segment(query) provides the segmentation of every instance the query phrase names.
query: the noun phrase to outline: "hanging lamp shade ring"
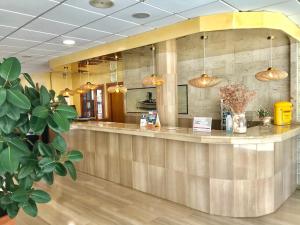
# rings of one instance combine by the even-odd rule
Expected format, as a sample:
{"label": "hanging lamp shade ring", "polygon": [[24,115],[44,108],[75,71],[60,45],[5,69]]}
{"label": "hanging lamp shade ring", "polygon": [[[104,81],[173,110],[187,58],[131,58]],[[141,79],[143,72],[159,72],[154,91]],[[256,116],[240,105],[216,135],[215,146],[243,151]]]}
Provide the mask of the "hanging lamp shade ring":
{"label": "hanging lamp shade ring", "polygon": [[166,82],[165,81],[162,77],[157,75],[155,71],[156,71],[155,54],[155,50],[156,50],[154,45],[152,44],[151,48],[152,54],[152,60],[153,70],[151,75],[145,77],[142,82],[144,86],[149,86],[154,87],[152,86],[157,87],[162,85]]}
{"label": "hanging lamp shade ring", "polygon": [[202,74],[202,75],[193,79],[189,80],[189,85],[190,85],[197,88],[203,88],[212,87],[218,84],[222,81],[222,79],[217,77],[208,75],[206,74]]}
{"label": "hanging lamp shade ring", "polygon": [[88,81],[87,83],[82,86],[84,90],[85,89],[88,90],[93,90],[97,89],[98,85],[94,84],[92,84],[92,83]]}
{"label": "hanging lamp shade ring", "polygon": [[262,81],[269,81],[282,80],[288,77],[288,73],[284,71],[271,67],[270,66],[267,70],[263,71],[260,72],[255,75],[256,79]]}
{"label": "hanging lamp shade ring", "polygon": [[218,84],[222,81],[222,79],[218,77],[206,74],[206,41],[208,38],[209,37],[204,34],[205,35],[201,36],[201,40],[203,40],[203,74],[200,76],[192,79],[188,81],[189,85],[190,85],[197,88],[205,88],[212,87]]}
{"label": "hanging lamp shade ring", "polygon": [[123,85],[119,85],[118,82],[118,57],[116,53],[115,57],[116,63],[116,68],[115,70],[116,74],[116,78],[117,82],[116,85],[112,86],[111,86],[107,89],[108,93],[121,93],[125,94],[127,92],[127,88]]}
{"label": "hanging lamp shade ring", "polygon": [[275,37],[271,35],[266,38],[270,41],[270,55],[269,66],[267,70],[262,71],[258,72],[255,76],[257,80],[262,81],[269,81],[282,80],[288,77],[288,73],[285,71],[283,71],[273,67],[273,41],[275,38]]}
{"label": "hanging lamp shade ring", "polygon": [[121,93],[125,94],[127,92],[127,88],[125,86],[121,85],[117,85],[119,84],[112,86],[107,89],[108,92],[112,94],[113,93]]}
{"label": "hanging lamp shade ring", "polygon": [[155,75],[157,74],[153,74],[149,76],[146,76],[143,80],[143,82],[142,82],[144,86],[155,86],[155,87],[163,85],[165,81],[164,80],[162,77]]}
{"label": "hanging lamp shade ring", "polygon": [[61,95],[65,97],[69,97],[74,95],[74,91],[73,91],[68,88],[66,88],[60,92],[60,96]]}

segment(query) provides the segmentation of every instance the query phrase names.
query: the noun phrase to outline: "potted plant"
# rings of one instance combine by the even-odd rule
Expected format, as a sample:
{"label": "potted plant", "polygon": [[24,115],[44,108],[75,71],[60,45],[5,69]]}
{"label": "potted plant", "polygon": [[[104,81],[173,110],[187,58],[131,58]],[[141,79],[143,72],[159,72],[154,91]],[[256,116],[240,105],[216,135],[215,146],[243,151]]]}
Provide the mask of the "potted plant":
{"label": "potted plant", "polygon": [[235,84],[233,85],[227,85],[223,87],[220,88],[220,96],[223,101],[224,105],[225,105],[230,108],[233,113],[233,132],[236,133],[246,133],[247,129],[247,123],[245,115],[245,111],[247,106],[252,99],[253,99],[257,92],[249,90],[243,85],[241,84]]}
{"label": "potted plant", "polygon": [[[3,60],[0,64],[0,212],[1,214],[0,225],[9,224],[14,224],[14,219],[21,208],[28,215],[35,217],[38,211],[37,207],[37,203],[47,203],[51,199],[48,193],[42,190],[36,189],[34,185],[36,182],[45,181],[48,185],[52,185],[54,181],[54,175],[66,176],[68,172],[72,179],[76,181],[76,170],[73,163],[82,159],[83,157],[81,152],[77,150],[67,151],[67,145],[61,134],[69,130],[71,121],[77,116],[75,109],[67,105],[63,96],[55,97],[55,92],[52,90],[48,91],[46,87],[42,86],[39,88],[32,80],[29,74],[23,74],[28,83],[28,86],[22,86],[20,81],[21,65],[17,58],[12,57]],[[54,139],[49,144],[39,140],[34,143],[28,139],[28,134],[40,135],[49,127],[55,134]]]}
{"label": "potted plant", "polygon": [[261,107],[257,110],[257,114],[260,120],[262,121],[264,127],[265,126],[269,126],[271,123],[271,115],[270,111],[267,110]]}

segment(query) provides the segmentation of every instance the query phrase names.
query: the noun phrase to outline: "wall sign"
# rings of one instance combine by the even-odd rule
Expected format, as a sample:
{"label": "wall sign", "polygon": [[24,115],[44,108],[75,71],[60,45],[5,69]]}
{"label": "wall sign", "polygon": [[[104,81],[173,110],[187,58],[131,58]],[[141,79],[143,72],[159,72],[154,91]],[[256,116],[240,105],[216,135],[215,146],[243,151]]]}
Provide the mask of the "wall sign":
{"label": "wall sign", "polygon": [[211,132],[212,120],[212,118],[210,117],[194,117],[193,122],[193,129],[194,131]]}

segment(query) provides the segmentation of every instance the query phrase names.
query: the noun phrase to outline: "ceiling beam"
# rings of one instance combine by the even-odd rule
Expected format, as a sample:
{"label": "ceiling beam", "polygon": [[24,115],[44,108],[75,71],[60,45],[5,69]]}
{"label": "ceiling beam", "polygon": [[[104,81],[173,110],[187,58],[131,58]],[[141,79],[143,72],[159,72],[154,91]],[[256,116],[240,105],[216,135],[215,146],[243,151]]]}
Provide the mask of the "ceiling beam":
{"label": "ceiling beam", "polygon": [[49,61],[49,65],[52,70],[60,66],[84,60],[117,52],[119,52],[160,42],[189,35],[196,33],[203,32],[238,29],[273,29],[280,30],[296,40],[300,41],[300,28],[292,21],[287,17],[281,13],[271,12],[237,12],[233,13],[225,13],[199,17],[174,24],[136,35],[106,44],[104,44],[67,55],[55,58]]}

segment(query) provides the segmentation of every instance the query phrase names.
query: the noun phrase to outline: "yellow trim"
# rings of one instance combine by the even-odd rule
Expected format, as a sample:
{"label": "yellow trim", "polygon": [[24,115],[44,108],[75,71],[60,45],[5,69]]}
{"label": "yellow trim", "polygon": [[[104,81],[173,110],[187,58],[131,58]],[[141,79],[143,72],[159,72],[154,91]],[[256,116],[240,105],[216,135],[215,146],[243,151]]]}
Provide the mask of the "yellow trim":
{"label": "yellow trim", "polygon": [[177,38],[196,33],[220,30],[241,29],[258,29],[260,28],[281,30],[283,32],[297,40],[300,41],[300,28],[293,22],[284,15],[280,13],[270,12],[238,12],[234,13],[225,13],[199,17],[181,22],[168,26],[157,29],[133,36],[84,50],[50,60],[49,63],[50,68],[54,69],[60,66],[86,59],[122,51],[139,47],[172,39]]}

